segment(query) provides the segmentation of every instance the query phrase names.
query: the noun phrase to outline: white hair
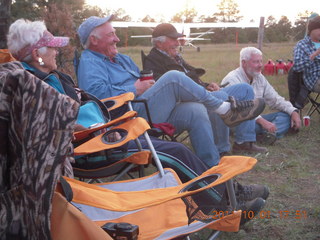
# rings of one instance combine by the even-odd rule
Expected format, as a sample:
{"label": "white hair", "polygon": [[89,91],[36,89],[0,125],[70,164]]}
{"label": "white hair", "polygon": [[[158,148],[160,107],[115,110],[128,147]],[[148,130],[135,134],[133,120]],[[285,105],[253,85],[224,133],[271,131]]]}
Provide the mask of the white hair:
{"label": "white hair", "polygon": [[157,36],[159,37],[152,38],[151,41],[153,47],[156,47],[156,43],[159,42],[165,42],[167,37],[165,36]]}
{"label": "white hair", "polygon": [[[23,19],[19,19],[10,25],[10,27],[7,36],[7,45],[10,52],[15,56],[17,55],[20,50],[29,45],[35,44],[42,37],[44,33],[47,29],[43,21],[36,21],[32,22],[28,20]],[[30,55],[23,58],[25,59],[19,59],[27,62],[31,61],[31,57]],[[41,53],[45,53],[48,47],[44,47],[39,49]]]}
{"label": "white hair", "polygon": [[101,39],[100,30],[99,26],[95,28],[94,28],[89,35],[84,45],[83,44],[84,49],[88,49],[90,45],[90,38],[91,36],[95,36],[96,38]]}
{"label": "white hair", "polygon": [[240,52],[240,66],[242,66],[242,60],[249,61],[247,60],[251,60],[250,59],[253,54],[261,55],[262,57],[262,52],[258,49],[254,47],[244,47],[246,48],[242,48]]}

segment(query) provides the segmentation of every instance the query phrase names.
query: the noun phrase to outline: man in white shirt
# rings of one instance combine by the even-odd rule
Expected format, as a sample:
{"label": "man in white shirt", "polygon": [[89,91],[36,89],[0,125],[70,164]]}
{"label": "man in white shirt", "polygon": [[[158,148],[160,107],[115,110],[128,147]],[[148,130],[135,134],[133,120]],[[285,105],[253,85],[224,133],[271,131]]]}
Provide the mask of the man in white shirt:
{"label": "man in white shirt", "polygon": [[228,73],[226,77],[222,80],[222,84],[228,83],[232,85],[245,82],[251,85],[254,90],[256,98],[263,98],[265,102],[270,108],[279,111],[259,116],[254,120],[244,122],[235,128],[235,142],[232,149],[236,152],[240,152],[246,149],[249,144],[256,141],[256,136],[259,138],[266,139],[274,136],[274,140],[281,138],[288,131],[290,127],[296,130],[301,127],[301,120],[297,109],[288,101],[278,94],[274,88],[270,84],[261,72],[263,67],[262,52],[258,49],[254,47],[245,47],[240,52],[240,67]]}

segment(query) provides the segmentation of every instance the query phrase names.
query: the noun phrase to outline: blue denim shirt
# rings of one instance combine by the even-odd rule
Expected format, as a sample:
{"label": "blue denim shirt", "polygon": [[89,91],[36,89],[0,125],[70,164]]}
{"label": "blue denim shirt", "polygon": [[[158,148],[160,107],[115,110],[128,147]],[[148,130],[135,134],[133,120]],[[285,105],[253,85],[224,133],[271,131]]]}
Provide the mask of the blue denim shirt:
{"label": "blue denim shirt", "polygon": [[77,74],[78,78],[78,83],[80,88],[94,95],[98,98],[101,99],[114,96],[128,92],[132,92],[136,94],[136,90],[134,84],[140,76],[140,72],[138,67],[129,56],[121,54],[117,54],[113,62],[108,58],[104,55],[87,49],[82,52],[79,65]]}
{"label": "blue denim shirt", "polygon": [[294,52],[294,64],[293,68],[294,70],[299,72],[303,72],[304,82],[306,86],[309,90],[312,90],[316,82],[320,77],[320,56],[316,56],[314,60],[310,60],[310,55],[317,50],[311,39],[308,35],[305,38],[299,41],[295,47]]}

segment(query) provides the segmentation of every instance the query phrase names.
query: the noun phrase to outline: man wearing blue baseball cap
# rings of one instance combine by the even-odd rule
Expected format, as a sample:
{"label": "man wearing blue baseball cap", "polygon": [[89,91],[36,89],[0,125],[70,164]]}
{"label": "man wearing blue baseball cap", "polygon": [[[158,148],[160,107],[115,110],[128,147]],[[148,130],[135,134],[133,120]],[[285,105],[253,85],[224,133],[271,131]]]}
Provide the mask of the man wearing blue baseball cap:
{"label": "man wearing blue baseball cap", "polygon": [[[225,92],[221,91],[210,92],[200,86],[182,72],[174,71],[170,71],[166,73],[158,79],[156,85],[154,80],[140,81],[140,72],[138,67],[129,56],[118,53],[117,46],[119,40],[111,23],[112,16],[104,18],[94,17],[90,17],[80,25],[78,32],[81,42],[85,49],[82,54],[77,73],[80,87],[101,99],[104,98],[114,96],[127,92],[133,92],[138,99],[146,99],[150,109],[152,119],[155,123],[168,122],[176,126],[177,132],[188,131],[193,148],[197,156],[209,167],[219,164],[220,159],[219,152],[215,144],[211,123],[208,116],[208,112],[213,112],[218,114],[227,126],[235,126],[246,120],[254,118],[259,115],[264,108],[264,101],[260,99],[244,101],[237,101]],[[134,109],[138,112],[140,116],[146,117],[146,112],[143,106],[141,105],[134,105]],[[253,90],[248,89],[243,95],[253,95]]]}
{"label": "man wearing blue baseball cap", "polygon": [[95,28],[104,24],[107,22],[108,22],[112,21],[113,17],[113,15],[112,15],[102,18],[94,16],[89,17],[83,24],[82,23],[78,29],[78,34],[81,42],[84,46],[86,44],[89,37],[90,33],[92,33],[91,35],[95,35],[92,32]]}
{"label": "man wearing blue baseball cap", "polygon": [[[143,99],[147,101],[152,119],[155,123],[168,122],[174,125],[178,132],[188,130],[193,148],[196,154],[207,168],[217,165],[221,159],[215,145],[211,123],[208,116],[209,110],[218,114],[228,126],[234,126],[245,120],[254,118],[264,110],[264,102],[259,99],[248,101],[237,101],[226,93],[219,91],[212,93],[197,84],[183,73],[178,71],[169,71],[156,81],[152,80],[141,81],[139,68],[128,55],[119,54],[116,46],[119,40],[111,23],[112,16],[104,18],[90,17],[80,25],[78,32],[81,42],[85,49],[82,53],[77,73],[79,86],[97,97],[101,99],[118,95],[127,92],[134,92],[137,99]],[[236,194],[243,196],[238,199],[242,203],[237,207],[246,210],[258,211],[263,207],[265,199],[268,197],[269,191],[267,187],[259,185],[242,186],[236,183]],[[146,113],[143,105],[132,105],[139,115],[146,118]]]}

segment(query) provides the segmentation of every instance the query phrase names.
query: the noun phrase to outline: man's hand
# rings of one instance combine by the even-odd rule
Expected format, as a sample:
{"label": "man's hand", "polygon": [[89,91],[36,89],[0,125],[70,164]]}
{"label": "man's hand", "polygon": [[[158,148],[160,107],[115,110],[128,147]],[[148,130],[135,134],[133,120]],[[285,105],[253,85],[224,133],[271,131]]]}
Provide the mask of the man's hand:
{"label": "man's hand", "polygon": [[148,89],[152,86],[154,85],[155,81],[153,80],[148,80],[140,81],[140,79],[138,79],[135,83],[134,85],[136,89],[136,92],[138,96],[142,94]]}
{"label": "man's hand", "polygon": [[298,114],[295,110],[293,113],[292,111],[291,118],[291,128],[295,128],[293,129],[298,130],[301,126],[301,121],[299,113]]}
{"label": "man's hand", "polygon": [[113,143],[111,142],[116,142],[120,140],[121,140],[122,137],[121,136],[119,132],[111,132],[113,133],[109,133],[107,136],[107,141]]}
{"label": "man's hand", "polygon": [[219,85],[214,82],[212,82],[205,88],[209,91],[219,91],[220,89]]}
{"label": "man's hand", "polygon": [[261,117],[262,118],[258,118],[256,121],[257,123],[261,125],[262,128],[271,133],[275,133],[277,130],[276,125],[271,122],[270,122],[265,119]]}

